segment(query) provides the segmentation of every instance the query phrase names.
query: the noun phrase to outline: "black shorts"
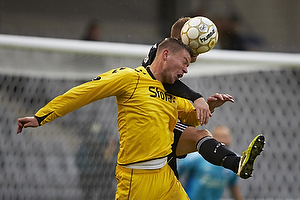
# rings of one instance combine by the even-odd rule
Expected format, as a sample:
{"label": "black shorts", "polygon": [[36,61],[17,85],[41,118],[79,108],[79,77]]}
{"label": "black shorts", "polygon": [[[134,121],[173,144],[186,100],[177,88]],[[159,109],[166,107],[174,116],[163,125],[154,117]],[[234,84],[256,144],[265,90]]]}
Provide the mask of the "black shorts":
{"label": "black shorts", "polygon": [[177,157],[176,155],[176,151],[179,139],[180,139],[181,135],[183,132],[189,125],[179,122],[175,125],[174,131],[173,129],[174,137],[174,143],[172,145],[172,153],[168,155],[168,163],[171,168],[178,179],[177,163],[176,158],[177,158],[183,158],[187,156],[185,155],[179,156]]}

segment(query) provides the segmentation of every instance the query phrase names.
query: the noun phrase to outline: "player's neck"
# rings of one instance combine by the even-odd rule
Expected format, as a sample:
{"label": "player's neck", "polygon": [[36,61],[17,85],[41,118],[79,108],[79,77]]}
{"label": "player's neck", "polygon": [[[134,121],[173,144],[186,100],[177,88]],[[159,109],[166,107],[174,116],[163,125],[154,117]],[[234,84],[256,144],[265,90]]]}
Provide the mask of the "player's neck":
{"label": "player's neck", "polygon": [[153,62],[149,67],[149,69],[152,74],[153,78],[161,82],[162,82],[162,80],[161,69],[160,69],[158,64],[155,62]]}

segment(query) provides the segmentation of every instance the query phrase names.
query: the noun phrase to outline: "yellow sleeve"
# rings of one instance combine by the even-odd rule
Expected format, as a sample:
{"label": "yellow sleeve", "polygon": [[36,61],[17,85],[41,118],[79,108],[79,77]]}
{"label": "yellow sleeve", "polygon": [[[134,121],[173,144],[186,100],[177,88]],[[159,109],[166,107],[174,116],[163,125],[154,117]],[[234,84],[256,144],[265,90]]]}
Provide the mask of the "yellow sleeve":
{"label": "yellow sleeve", "polygon": [[178,96],[178,108],[177,106],[178,113],[178,117],[180,121],[189,125],[194,126],[196,127],[200,125],[198,118],[197,120],[197,115],[194,107],[190,102],[189,100],[183,98],[179,98]]}
{"label": "yellow sleeve", "polygon": [[45,106],[38,111],[35,116],[38,120],[40,125],[45,124],[53,120],[77,109],[83,106],[98,100],[111,96],[115,96],[122,95],[130,97],[130,94],[126,94],[127,91],[126,88],[129,88],[129,85],[136,85],[137,73],[133,69],[127,68],[120,68],[112,70],[100,75],[93,80],[73,88],[68,91],[62,95],[58,96],[51,101]]}

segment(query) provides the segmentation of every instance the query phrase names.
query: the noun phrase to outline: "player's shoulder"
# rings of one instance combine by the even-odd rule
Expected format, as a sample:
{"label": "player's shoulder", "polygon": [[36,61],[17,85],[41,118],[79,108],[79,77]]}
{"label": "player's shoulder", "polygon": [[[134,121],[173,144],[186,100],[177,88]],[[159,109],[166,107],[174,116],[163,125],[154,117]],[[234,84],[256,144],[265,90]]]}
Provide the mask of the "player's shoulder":
{"label": "player's shoulder", "polygon": [[156,54],[159,44],[163,41],[165,41],[163,40],[165,39],[161,40],[153,45],[151,47],[148,54],[151,55]]}
{"label": "player's shoulder", "polygon": [[142,66],[140,66],[135,68],[123,67],[112,70],[111,71],[112,74],[118,74],[118,76],[122,76],[123,78],[128,80],[131,79],[135,79],[142,76],[149,76],[149,75],[146,68]]}
{"label": "player's shoulder", "polygon": [[116,68],[111,70],[107,72],[106,73],[106,74],[113,75],[119,75],[124,76],[128,75],[128,76],[136,74],[136,73],[135,69],[128,67],[118,67],[120,68]]}
{"label": "player's shoulder", "polygon": [[143,66],[140,66],[136,68],[135,67],[134,71],[139,74],[147,74],[147,68]]}
{"label": "player's shoulder", "polygon": [[122,73],[120,72],[125,73],[131,73],[135,70],[133,68],[127,67],[121,67],[111,70],[111,73]]}
{"label": "player's shoulder", "polygon": [[147,57],[142,60],[142,66],[147,67],[149,65],[151,65],[156,55],[157,50],[159,45],[163,40],[162,40],[158,42],[151,46],[151,47],[148,53]]}
{"label": "player's shoulder", "polygon": [[91,80],[109,80],[111,81],[116,80],[128,81],[133,78],[137,76],[137,71],[136,73],[135,69],[128,67],[118,67],[120,68],[115,68],[108,71],[99,75]]}
{"label": "player's shoulder", "polygon": [[115,73],[119,73],[120,72],[124,74],[134,76],[138,76],[147,74],[147,69],[145,67],[141,66],[134,68],[128,68],[130,67],[116,69]]}

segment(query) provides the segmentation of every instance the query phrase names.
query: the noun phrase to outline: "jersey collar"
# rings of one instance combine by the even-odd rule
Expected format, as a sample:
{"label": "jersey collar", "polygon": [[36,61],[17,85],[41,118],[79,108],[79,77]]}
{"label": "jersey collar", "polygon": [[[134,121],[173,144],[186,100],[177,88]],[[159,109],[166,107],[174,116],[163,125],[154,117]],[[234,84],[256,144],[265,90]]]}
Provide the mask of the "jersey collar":
{"label": "jersey collar", "polygon": [[156,80],[156,79],[150,69],[150,67],[146,67],[146,69],[149,74],[152,78],[152,79]]}

